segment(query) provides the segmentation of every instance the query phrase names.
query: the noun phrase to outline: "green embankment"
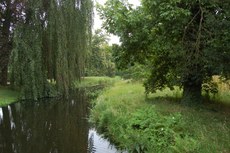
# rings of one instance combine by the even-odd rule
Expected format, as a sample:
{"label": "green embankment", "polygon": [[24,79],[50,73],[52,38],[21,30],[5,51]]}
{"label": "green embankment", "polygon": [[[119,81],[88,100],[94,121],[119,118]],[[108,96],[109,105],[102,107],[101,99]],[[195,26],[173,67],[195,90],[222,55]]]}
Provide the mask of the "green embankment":
{"label": "green embankment", "polygon": [[92,77],[84,77],[80,80],[82,81],[76,81],[74,84],[76,88],[85,88],[97,86],[107,86],[111,85],[118,80],[119,80],[119,77],[113,77],[115,78],[107,77],[96,77],[90,76]]}
{"label": "green embankment", "polygon": [[12,103],[17,101],[19,96],[19,92],[15,91],[12,90],[6,87],[0,87],[0,106],[4,106]]}
{"label": "green embankment", "polygon": [[[141,83],[132,83],[128,81],[117,81],[114,86],[103,91],[94,102],[94,107],[91,112],[90,121],[95,124],[99,132],[101,132],[112,141],[117,144],[119,148],[128,150],[130,152],[145,152],[149,153],[160,152],[172,152],[215,153],[224,153],[230,152],[230,117],[229,108],[223,107],[219,107],[219,105],[213,105],[207,104],[200,108],[193,108],[181,106],[179,102],[180,93],[179,89],[173,92],[169,90],[146,96],[144,92],[144,88]],[[160,96],[162,98],[156,98]]]}

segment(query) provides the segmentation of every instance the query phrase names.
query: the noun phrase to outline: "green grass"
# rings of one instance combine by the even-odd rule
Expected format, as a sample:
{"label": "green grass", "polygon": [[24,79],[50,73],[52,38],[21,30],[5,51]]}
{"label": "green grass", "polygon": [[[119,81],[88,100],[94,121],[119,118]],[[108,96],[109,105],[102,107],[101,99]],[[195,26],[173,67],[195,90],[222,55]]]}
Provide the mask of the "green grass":
{"label": "green grass", "polygon": [[101,132],[113,142],[118,145],[119,148],[125,149],[131,152],[172,152],[215,153],[226,153],[230,152],[230,109],[221,105],[213,104],[206,104],[201,108],[186,107],[179,104],[181,93],[179,89],[175,91],[171,91],[167,89],[162,92],[159,91],[146,97],[144,93],[144,88],[141,83],[131,83],[127,81],[116,81],[114,86],[104,91],[94,102],[95,107],[91,110],[91,116],[90,120],[96,125],[97,129]]}
{"label": "green grass", "polygon": [[218,94],[214,95],[211,96],[211,100],[215,102],[216,102],[228,105],[230,106],[230,88],[228,91],[224,90],[220,90],[220,92]]}
{"label": "green grass", "polygon": [[19,92],[15,91],[12,90],[6,87],[0,87],[0,106],[5,106],[9,104],[17,101],[19,96]]}
{"label": "green grass", "polygon": [[76,81],[74,84],[76,88],[84,88],[97,86],[101,85],[104,86],[113,84],[115,81],[121,79],[118,77],[111,78],[109,77],[95,77],[91,76],[93,77],[85,77],[80,80],[82,81]]}
{"label": "green grass", "polygon": [[98,117],[103,110],[105,110],[114,114],[126,114],[127,112],[131,113],[134,110],[140,107],[144,107],[144,105],[146,105],[145,101],[144,87],[142,86],[131,83],[128,83],[124,81],[119,81],[115,83],[113,87],[108,90],[106,90],[97,98],[96,103],[96,107],[94,108],[93,115],[96,120],[99,119]]}
{"label": "green grass", "polygon": [[[229,141],[230,135],[230,108],[215,104],[207,104],[201,108],[195,108],[185,107],[181,106],[178,102],[174,102],[165,100],[158,101],[151,99],[152,103],[160,113],[164,115],[168,115],[176,112],[180,112],[183,117],[183,121],[184,123],[183,128],[186,129],[195,141],[196,143],[196,149],[192,152],[207,153],[218,153],[220,152],[225,153],[230,152],[230,139]],[[183,141],[180,143],[178,148],[182,148],[182,150],[190,150],[186,146]]]}
{"label": "green grass", "polygon": [[218,91],[219,91],[216,95],[212,95],[211,98],[211,100],[221,103],[225,104],[230,106],[230,80],[228,80],[222,81],[220,77],[218,76],[213,76],[213,82],[217,84]]}

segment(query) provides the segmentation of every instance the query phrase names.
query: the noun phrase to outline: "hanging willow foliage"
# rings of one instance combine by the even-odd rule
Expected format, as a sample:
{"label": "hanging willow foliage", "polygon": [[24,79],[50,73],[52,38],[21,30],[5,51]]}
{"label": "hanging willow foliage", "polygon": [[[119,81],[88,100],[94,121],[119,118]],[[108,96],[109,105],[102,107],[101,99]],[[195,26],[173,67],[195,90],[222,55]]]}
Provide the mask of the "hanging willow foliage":
{"label": "hanging willow foliage", "polygon": [[[93,5],[92,0],[51,0],[48,2],[44,0],[28,0],[25,5],[25,21],[18,26],[14,38],[14,49],[12,53],[11,60],[12,85],[21,87],[23,96],[26,99],[35,99],[52,96],[54,88],[60,95],[68,96],[69,90],[72,86],[72,82],[80,78],[84,69],[85,56],[88,49],[91,37],[92,15],[92,9]],[[50,86],[50,80],[52,80],[52,86]]]}

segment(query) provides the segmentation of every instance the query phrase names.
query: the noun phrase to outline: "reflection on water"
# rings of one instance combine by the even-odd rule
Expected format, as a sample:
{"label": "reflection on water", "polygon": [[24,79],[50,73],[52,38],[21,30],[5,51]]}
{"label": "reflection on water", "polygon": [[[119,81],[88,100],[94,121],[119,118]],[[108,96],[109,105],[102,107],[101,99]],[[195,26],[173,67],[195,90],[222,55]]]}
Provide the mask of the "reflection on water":
{"label": "reflection on water", "polygon": [[[88,151],[91,153],[119,153],[114,146],[109,143],[108,140],[104,139],[93,129],[92,128],[89,132],[89,137],[88,146],[89,144]],[[126,153],[128,152],[124,152],[122,153]]]}
{"label": "reflection on water", "polygon": [[102,139],[94,130],[90,130],[88,123],[86,119],[88,114],[88,104],[86,99],[83,93],[77,92],[69,101],[65,100],[42,100],[38,102],[26,102],[18,103],[4,107],[0,108],[0,153],[89,153],[114,153],[118,151],[110,145],[108,141]]}

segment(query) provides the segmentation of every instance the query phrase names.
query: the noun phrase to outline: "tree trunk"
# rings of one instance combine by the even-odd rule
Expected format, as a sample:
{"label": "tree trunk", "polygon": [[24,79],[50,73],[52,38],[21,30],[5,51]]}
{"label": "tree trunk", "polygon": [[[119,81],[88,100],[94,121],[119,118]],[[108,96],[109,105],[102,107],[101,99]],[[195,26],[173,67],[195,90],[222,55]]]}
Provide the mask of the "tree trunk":
{"label": "tree trunk", "polygon": [[202,100],[202,83],[201,81],[199,82],[192,82],[194,83],[190,82],[184,83],[183,87],[183,91],[182,104],[184,104],[188,106],[192,106],[201,104]]}

